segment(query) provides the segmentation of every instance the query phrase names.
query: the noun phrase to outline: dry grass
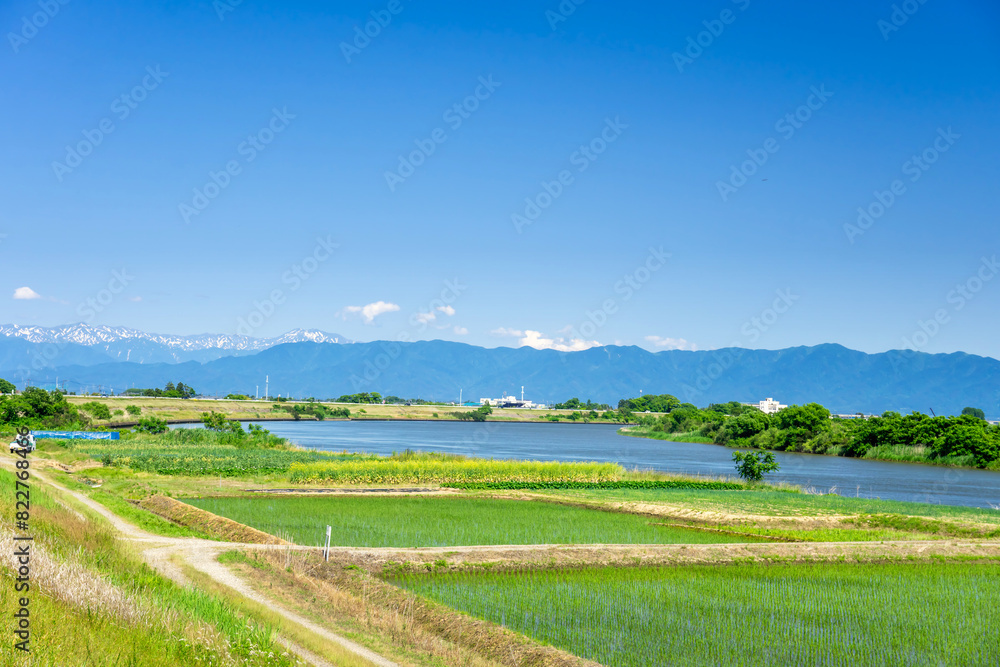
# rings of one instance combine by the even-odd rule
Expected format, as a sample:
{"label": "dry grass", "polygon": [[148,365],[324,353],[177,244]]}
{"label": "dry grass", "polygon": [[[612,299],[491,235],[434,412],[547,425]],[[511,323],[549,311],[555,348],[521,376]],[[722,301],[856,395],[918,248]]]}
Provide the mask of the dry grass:
{"label": "dry grass", "polygon": [[[71,559],[59,560],[52,555],[43,541],[36,540],[31,543],[30,553],[31,581],[44,593],[75,608],[101,613],[133,626],[151,626],[155,623],[171,623],[175,614],[168,618],[164,618],[162,612],[141,604],[120,588],[108,582]],[[18,566],[14,548],[4,549],[4,566],[16,572]],[[9,545],[15,544],[13,531],[5,527],[0,530],[0,540]]]}

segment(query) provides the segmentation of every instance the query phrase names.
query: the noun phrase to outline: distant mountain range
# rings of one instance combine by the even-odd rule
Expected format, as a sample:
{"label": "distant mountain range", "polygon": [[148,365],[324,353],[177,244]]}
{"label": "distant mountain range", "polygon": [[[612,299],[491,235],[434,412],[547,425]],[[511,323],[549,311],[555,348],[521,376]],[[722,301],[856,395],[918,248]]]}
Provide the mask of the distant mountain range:
{"label": "distant mountain range", "polygon": [[456,401],[461,393],[466,400],[520,393],[521,385],[531,401],[553,403],[575,397],[616,404],[619,399],[646,393],[670,393],[699,406],[730,400],[749,402],[771,397],[788,404],[817,401],[837,413],[881,413],[887,410],[957,414],[966,406],[982,408],[992,420],[1000,417],[1000,360],[966,354],[929,354],[905,351],[868,354],[831,344],[778,350],[649,351],[636,347],[609,346],[568,353],[522,347],[488,349],[455,342],[438,341],[331,344],[340,337],[314,332],[292,332],[288,335],[322,335],[325,344],[309,341],[278,344],[234,340],[239,337],[202,337],[219,341],[218,346],[186,351],[151,338],[143,341],[182,353],[211,352],[217,358],[165,363],[108,360],[108,349],[124,340],[56,345],[52,359],[45,356],[54,344],[13,337],[0,338],[0,376],[21,384],[27,380],[38,386],[54,386],[57,377],[71,392],[101,386],[120,392],[128,387],[162,387],[167,381],[186,383],[206,395],[253,394],[269,375],[271,395],[326,399],[363,390],[431,400]]}
{"label": "distant mountain range", "polygon": [[[185,336],[152,334],[124,327],[94,326],[81,323],[52,328],[30,326],[0,325],[0,364],[5,347],[11,350],[10,339],[18,339],[30,343],[48,345],[46,357],[59,357],[45,360],[49,366],[74,364],[89,365],[111,361],[147,363],[182,363],[188,361],[206,362],[228,356],[241,356],[253,354],[281,344],[301,342],[328,343],[348,343],[353,342],[338,335],[315,330],[296,329],[276,338],[258,338],[242,335],[206,334]],[[87,348],[86,353],[78,348]]]}

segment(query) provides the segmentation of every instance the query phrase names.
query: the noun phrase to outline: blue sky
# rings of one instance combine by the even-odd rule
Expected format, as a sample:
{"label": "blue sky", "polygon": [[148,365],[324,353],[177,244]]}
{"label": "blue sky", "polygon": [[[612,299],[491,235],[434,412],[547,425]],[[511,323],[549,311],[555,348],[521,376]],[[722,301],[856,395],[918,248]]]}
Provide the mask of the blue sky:
{"label": "blue sky", "polygon": [[169,333],[249,333],[269,337],[297,327],[330,330],[358,340],[443,338],[487,346],[527,344],[568,349],[611,343],[707,349],[731,345],[773,348],[833,342],[870,352],[909,346],[927,352],[963,351],[1000,358],[997,184],[1000,180],[1000,9],[994,1],[910,1],[895,16],[892,2],[799,3],[722,0],[661,7],[648,3],[560,2],[234,2],[91,3],[6,2],[0,10],[0,79],[3,83],[0,237],[2,322],[51,326],[81,321]]}

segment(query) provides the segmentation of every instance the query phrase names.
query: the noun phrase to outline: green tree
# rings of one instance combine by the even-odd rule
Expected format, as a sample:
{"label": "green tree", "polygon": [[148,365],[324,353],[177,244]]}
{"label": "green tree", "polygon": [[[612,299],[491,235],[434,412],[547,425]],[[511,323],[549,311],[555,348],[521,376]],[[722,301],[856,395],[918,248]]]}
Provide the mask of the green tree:
{"label": "green tree", "polygon": [[169,429],[166,421],[153,417],[147,417],[140,420],[133,430],[138,433],[159,434],[166,432]]}
{"label": "green tree", "polygon": [[669,394],[661,395],[645,395],[634,398],[620,400],[618,404],[619,409],[627,409],[633,412],[643,412],[647,411],[654,412],[668,413],[681,406],[680,400],[674,396]]}
{"label": "green tree", "polygon": [[981,408],[966,407],[962,410],[961,415],[969,415],[981,420],[985,420],[985,413]]}
{"label": "green tree", "polygon": [[14,394],[16,391],[16,386],[12,383],[6,380],[7,379],[0,378],[0,394]]}
{"label": "green tree", "polygon": [[230,433],[237,436],[241,436],[245,434],[239,422],[227,420],[224,414],[213,411],[202,415],[201,419],[206,429],[222,433]]}
{"label": "green tree", "polygon": [[777,471],[780,467],[771,451],[747,451],[749,452],[735,451],[732,456],[733,460],[736,464],[736,469],[740,477],[750,482],[760,482],[766,473]]}
{"label": "green tree", "polygon": [[725,422],[725,433],[731,440],[747,440],[765,431],[770,427],[771,423],[769,416],[758,409],[745,411],[737,417],[730,419]]}

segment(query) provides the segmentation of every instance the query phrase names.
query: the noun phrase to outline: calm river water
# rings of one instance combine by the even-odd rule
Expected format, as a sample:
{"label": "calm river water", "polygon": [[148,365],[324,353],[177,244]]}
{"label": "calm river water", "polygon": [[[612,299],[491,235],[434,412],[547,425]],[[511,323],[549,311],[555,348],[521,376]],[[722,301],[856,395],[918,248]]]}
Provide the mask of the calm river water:
{"label": "calm river water", "polygon": [[[612,461],[629,468],[708,475],[735,475],[731,449],[715,445],[661,441],[619,436],[614,425],[374,421],[312,421],[304,422],[267,422],[265,428],[302,446],[322,450],[388,454],[406,449],[447,452],[481,457],[577,461]],[[776,452],[782,470],[767,477],[774,481],[782,480],[825,492],[833,491],[842,495],[979,507],[1000,506],[1000,472]]]}

